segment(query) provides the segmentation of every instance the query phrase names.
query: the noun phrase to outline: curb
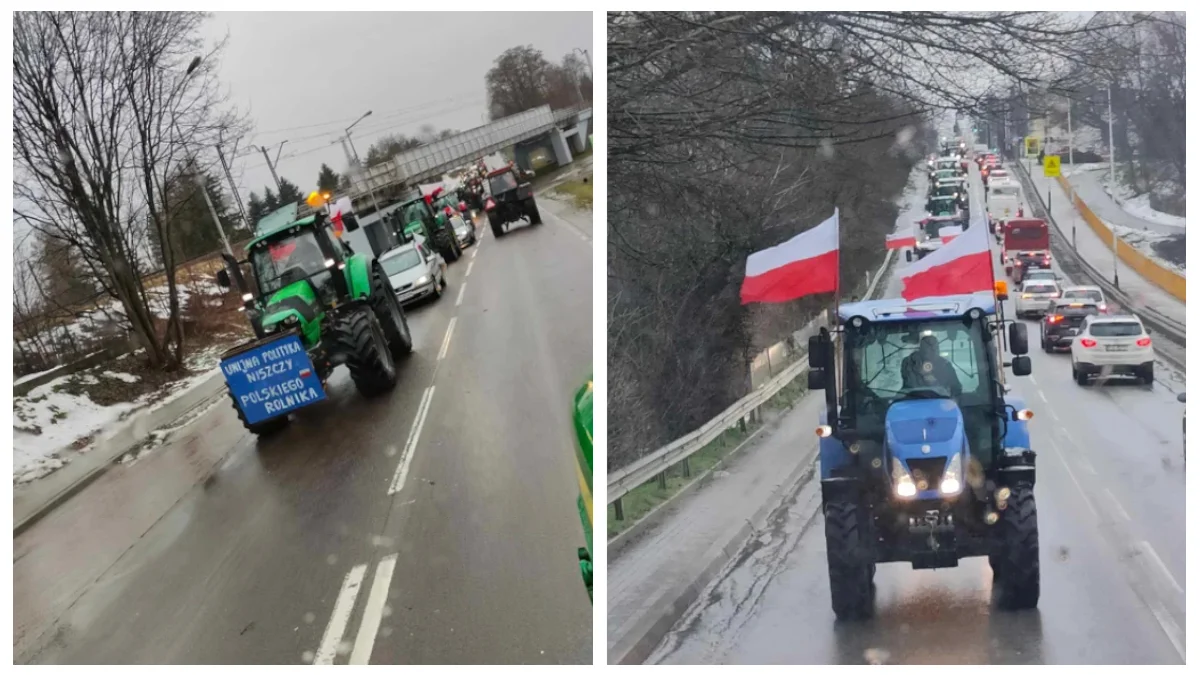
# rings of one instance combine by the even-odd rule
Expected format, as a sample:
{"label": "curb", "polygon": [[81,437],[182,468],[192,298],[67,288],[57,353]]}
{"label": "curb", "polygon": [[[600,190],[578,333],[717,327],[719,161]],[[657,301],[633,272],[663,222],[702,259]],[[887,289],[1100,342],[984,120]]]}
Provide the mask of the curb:
{"label": "curb", "polygon": [[216,398],[224,391],[224,382],[219,369],[214,369],[211,374],[191,388],[157,409],[140,411],[132,416],[116,429],[99,440],[87,458],[100,457],[99,464],[46,498],[18,519],[14,513],[13,537],[18,536],[72,497],[76,495],[110,469],[119,458],[144,441],[153,431],[169,425]]}
{"label": "curb", "polygon": [[658,614],[645,617],[630,634],[615,645],[609,652],[608,663],[615,665],[635,665],[644,663],[681,617],[685,615],[707,586],[754,535],[763,529],[772,514],[814,475],[817,450],[815,446],[754,514],[728,541],[722,544],[719,552],[697,576],[678,585],[669,598],[665,599]]}

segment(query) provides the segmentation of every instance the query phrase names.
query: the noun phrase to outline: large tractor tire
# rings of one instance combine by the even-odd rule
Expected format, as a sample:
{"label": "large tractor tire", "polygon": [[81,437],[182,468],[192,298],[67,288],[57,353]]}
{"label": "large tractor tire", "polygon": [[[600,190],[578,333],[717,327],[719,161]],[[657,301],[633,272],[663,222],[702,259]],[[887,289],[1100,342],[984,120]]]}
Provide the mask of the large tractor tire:
{"label": "large tractor tire", "polygon": [[535,200],[531,199],[526,203],[526,212],[530,219],[530,225],[539,225],[543,222]]}
{"label": "large tractor tire", "polygon": [[496,215],[493,215],[494,211],[492,212],[488,212],[488,218],[490,227],[493,233],[494,237],[498,238],[504,235],[503,223],[502,219]]}
{"label": "large tractor tire", "polygon": [[998,604],[1003,609],[1015,610],[1036,608],[1040,595],[1040,569],[1037,513],[1032,484],[1019,483],[1012,487],[1007,507],[995,527],[997,534],[996,549],[989,559],[994,572],[994,583]]}
{"label": "large tractor tire", "polygon": [[369,300],[376,317],[382,326],[390,352],[395,360],[408,355],[413,351],[413,340],[406,316],[397,298],[389,279],[376,268],[372,275],[372,294]]}
{"label": "large tractor tire", "polygon": [[432,234],[434,247],[443,257],[448,263],[457,260],[454,243],[455,238],[452,232],[448,233],[445,227],[436,224]]}
{"label": "large tractor tire", "polygon": [[346,355],[346,363],[356,387],[363,396],[372,397],[380,395],[394,388],[397,378],[395,363],[388,346],[384,330],[373,310],[362,309],[348,314],[339,319],[333,329],[333,338],[337,349]]}
{"label": "large tractor tire", "polygon": [[863,506],[849,501],[828,502],[824,508],[827,557],[832,607],[839,620],[859,620],[869,618],[874,610],[874,584],[873,579],[875,567]]}
{"label": "large tractor tire", "polygon": [[289,415],[283,415],[276,417],[254,424],[249,423],[231,390],[228,394],[238,417],[245,429],[258,436],[265,437],[273,435],[281,431],[288,426],[290,420]]}

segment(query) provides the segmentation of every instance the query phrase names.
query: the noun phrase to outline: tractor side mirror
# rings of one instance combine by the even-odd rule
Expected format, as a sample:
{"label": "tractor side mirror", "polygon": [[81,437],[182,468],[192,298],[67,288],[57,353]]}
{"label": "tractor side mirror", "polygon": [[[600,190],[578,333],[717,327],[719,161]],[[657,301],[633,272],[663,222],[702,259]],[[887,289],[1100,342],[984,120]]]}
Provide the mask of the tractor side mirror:
{"label": "tractor side mirror", "polygon": [[[1013,323],[1009,325],[1009,344],[1010,352],[1014,355],[1023,355],[1028,353],[1028,339],[1026,326],[1022,323]],[[1016,363],[1018,359],[1014,359],[1014,373],[1016,373]]]}
{"label": "tractor side mirror", "polygon": [[1012,361],[1012,371],[1015,376],[1026,376],[1030,375],[1032,371],[1031,360],[1029,356],[1015,356]]}
{"label": "tractor side mirror", "polygon": [[828,360],[828,353],[829,345],[819,334],[810,336],[808,340],[808,364],[811,372],[814,370],[823,369]]}
{"label": "tractor side mirror", "polygon": [[232,284],[227,270],[221,268],[217,273],[216,278],[218,286],[226,291],[230,290]]}
{"label": "tractor side mirror", "polygon": [[913,259],[913,254],[911,250],[905,250],[905,252],[906,262],[912,263]]}
{"label": "tractor side mirror", "polygon": [[810,368],[807,373],[807,385],[809,390],[812,391],[820,390],[824,389],[826,384],[825,379],[825,370],[822,368]]}
{"label": "tractor side mirror", "polygon": [[343,214],[342,219],[346,231],[353,232],[358,230],[361,226],[357,218],[354,214]]}

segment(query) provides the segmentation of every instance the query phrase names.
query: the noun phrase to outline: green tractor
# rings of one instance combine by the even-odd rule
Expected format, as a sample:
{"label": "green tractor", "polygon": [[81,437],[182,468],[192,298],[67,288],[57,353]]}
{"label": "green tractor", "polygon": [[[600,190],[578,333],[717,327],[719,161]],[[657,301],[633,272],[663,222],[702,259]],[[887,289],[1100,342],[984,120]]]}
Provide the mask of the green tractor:
{"label": "green tractor", "polygon": [[[357,252],[341,238],[344,230],[358,230],[357,220],[350,214],[332,222],[323,211],[301,218],[294,203],[260,220],[243,262],[223,253],[227,268],[218,272],[218,283],[227,289],[235,285],[242,296],[243,306],[257,337],[221,354],[221,367],[237,414],[248,431],[260,435],[274,434],[287,426],[291,412],[325,399],[325,384],[336,365],[346,365],[359,392],[371,398],[393,389],[397,381],[397,363],[413,351],[413,339],[402,308],[383,268],[368,252]],[[241,267],[248,264],[252,279],[248,281]]]}
{"label": "green tractor", "polygon": [[395,224],[401,228],[396,234],[402,234],[405,240],[411,240],[412,234],[420,234],[449,263],[456,261],[462,254],[462,250],[449,219],[444,213],[436,211],[433,206],[434,196],[418,197],[404,202],[392,215]]}
{"label": "green tractor", "polygon": [[576,463],[579,492],[577,506],[583,528],[587,547],[578,549],[579,566],[590,600],[592,596],[593,586],[592,582],[593,574],[591,551],[592,547],[593,513],[592,486],[593,446],[592,434],[593,424],[593,382],[590,376],[588,381],[575,395],[573,407],[573,424],[576,435]]}

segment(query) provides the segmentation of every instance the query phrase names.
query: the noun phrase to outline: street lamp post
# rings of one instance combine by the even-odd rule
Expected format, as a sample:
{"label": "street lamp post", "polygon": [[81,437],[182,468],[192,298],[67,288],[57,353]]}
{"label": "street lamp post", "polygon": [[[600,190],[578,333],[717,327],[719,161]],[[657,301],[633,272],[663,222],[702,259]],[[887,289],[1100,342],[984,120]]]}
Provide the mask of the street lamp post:
{"label": "street lamp post", "polygon": [[[352,124],[345,129],[345,137],[353,153],[354,161],[360,173],[362,173],[362,163],[351,139],[351,130],[360,122],[367,117],[371,115],[373,111],[369,110]],[[379,209],[374,190],[369,182],[364,175],[363,179],[366,183],[373,207],[375,213],[379,213]]]}
{"label": "street lamp post", "polygon": [[[1112,87],[1111,82],[1107,85],[1108,103],[1109,148],[1110,160],[1110,194],[1114,194],[1117,189],[1115,178],[1115,157],[1113,127],[1112,100]],[[1119,287],[1118,256],[1117,233],[1114,224],[1111,230],[1113,265],[1113,272],[1114,286]]]}

